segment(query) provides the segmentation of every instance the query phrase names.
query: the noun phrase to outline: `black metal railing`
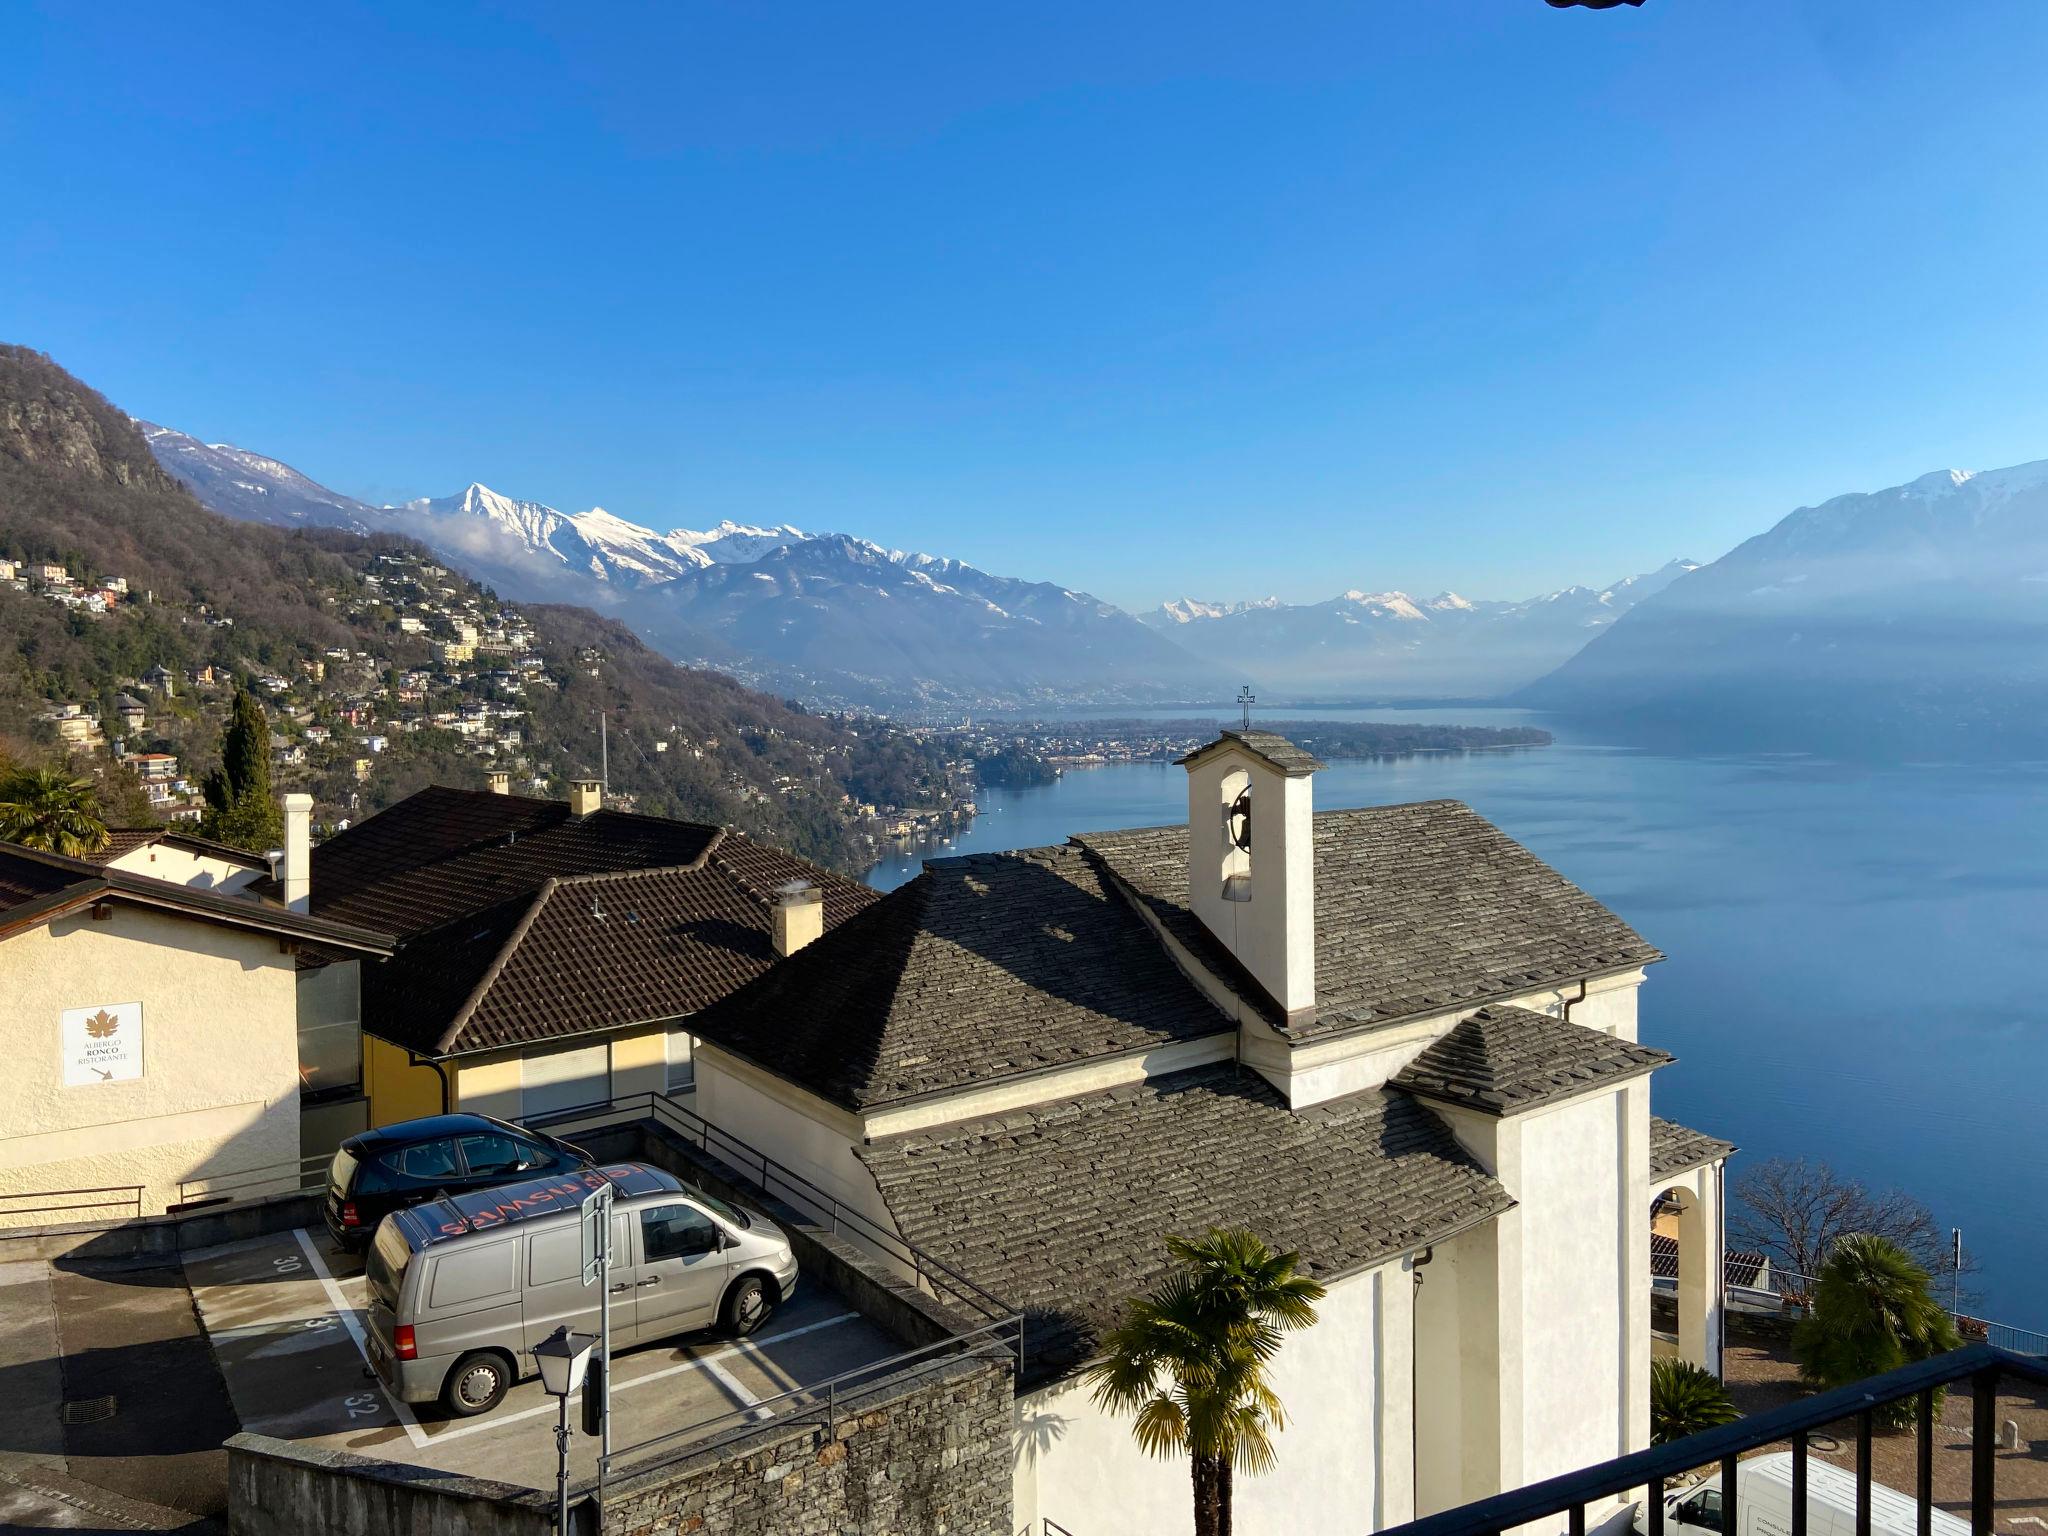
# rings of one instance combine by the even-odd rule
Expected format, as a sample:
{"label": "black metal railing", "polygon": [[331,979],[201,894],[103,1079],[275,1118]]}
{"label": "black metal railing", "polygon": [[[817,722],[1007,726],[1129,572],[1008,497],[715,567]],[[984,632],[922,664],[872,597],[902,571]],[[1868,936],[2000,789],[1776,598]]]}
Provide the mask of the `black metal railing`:
{"label": "black metal railing", "polygon": [[[836,1234],[846,1232],[908,1270],[920,1287],[987,1322],[1016,1319],[1019,1310],[756,1148],[664,1095],[648,1092],[530,1117],[521,1123],[557,1136],[638,1119],[650,1119],[738,1173],[742,1182],[801,1211]],[[1023,1341],[1020,1332],[1018,1365],[1021,1369]]]}
{"label": "black metal railing", "polygon": [[[77,1220],[140,1218],[146,1186],[126,1185],[75,1188],[61,1190],[0,1193],[0,1219],[28,1216],[39,1217],[65,1215]],[[81,1216],[79,1212],[95,1212],[94,1216]]]}
{"label": "black metal railing", "polygon": [[1877,1410],[1910,1399],[1916,1404],[1918,1536],[1931,1536],[1935,1392],[1966,1383],[1971,1395],[1971,1523],[1974,1536],[1994,1536],[1997,1390],[2007,1376],[2032,1385],[2048,1385],[2048,1362],[1980,1343],[1680,1440],[1416,1520],[1384,1536],[1495,1536],[1526,1524],[1564,1519],[1570,1536],[1585,1536],[1587,1508],[1608,1508],[1644,1489],[1649,1536],[1665,1536],[1665,1485],[1708,1465],[1720,1467],[1723,1531],[1740,1531],[1737,1465],[1742,1453],[1787,1441],[1792,1451],[1791,1536],[1808,1536],[1807,1462],[1810,1435],[1826,1426],[1852,1420],[1856,1439],[1855,1536],[1871,1536],[1872,1436]]}

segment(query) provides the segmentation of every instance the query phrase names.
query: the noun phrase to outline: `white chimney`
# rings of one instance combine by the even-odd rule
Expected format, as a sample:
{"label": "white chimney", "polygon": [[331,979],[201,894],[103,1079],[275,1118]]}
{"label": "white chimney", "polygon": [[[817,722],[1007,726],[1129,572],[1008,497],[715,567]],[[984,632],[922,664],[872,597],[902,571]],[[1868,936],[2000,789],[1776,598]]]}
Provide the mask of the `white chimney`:
{"label": "white chimney", "polygon": [[570,805],[573,814],[578,817],[586,816],[600,810],[602,803],[601,781],[594,779],[578,779],[570,781]]}
{"label": "white chimney", "polygon": [[285,833],[282,882],[285,905],[292,911],[307,912],[310,908],[310,819],[314,802],[310,795],[303,793],[287,793],[282,800]]}
{"label": "white chimney", "polygon": [[509,786],[510,776],[508,771],[502,770],[491,770],[488,775],[488,782],[489,792],[498,795],[509,795]]}
{"label": "white chimney", "polygon": [[800,880],[792,880],[778,888],[778,901],[773,916],[773,942],[778,955],[786,957],[822,935],[823,927],[822,891],[817,885]]}
{"label": "white chimney", "polygon": [[1323,764],[1274,732],[1232,730],[1180,761],[1188,773],[1188,869],[1191,910],[1289,1016],[1307,1016],[1314,1008],[1315,939],[1312,775]]}

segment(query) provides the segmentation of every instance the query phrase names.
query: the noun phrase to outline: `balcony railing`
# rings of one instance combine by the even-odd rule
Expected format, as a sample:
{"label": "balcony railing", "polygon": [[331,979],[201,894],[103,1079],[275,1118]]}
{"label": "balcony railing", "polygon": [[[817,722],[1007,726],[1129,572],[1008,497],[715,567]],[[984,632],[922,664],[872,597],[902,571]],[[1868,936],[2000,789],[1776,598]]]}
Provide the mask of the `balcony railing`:
{"label": "balcony railing", "polygon": [[[1736,1310],[1802,1312],[1818,1283],[1818,1278],[1772,1265],[1759,1283],[1747,1285],[1729,1284],[1724,1290],[1727,1303]],[[1959,1311],[1950,1313],[1966,1342],[1984,1342],[2015,1354],[2048,1357],[2048,1333],[2022,1326],[1994,1321]]]}
{"label": "balcony railing", "polygon": [[1686,1438],[1394,1527],[1395,1536],[1494,1536],[1533,1523],[1548,1525],[1561,1519],[1570,1536],[1584,1536],[1588,1508],[1607,1509],[1645,1489],[1649,1536],[1665,1536],[1665,1486],[1707,1465],[1720,1467],[1723,1531],[1740,1531],[1737,1463],[1745,1452],[1787,1442],[1793,1454],[1791,1536],[1808,1536],[1807,1462],[1810,1435],[1845,1419],[1855,1423],[1855,1536],[1870,1536],[1872,1525],[1872,1435],[1877,1410],[1908,1399],[1916,1402],[1918,1536],[1932,1536],[1935,1392],[1967,1383],[1972,1402],[1970,1521],[1974,1536],[1993,1536],[1996,1502],[1997,1390],[2004,1379],[2048,1387],[2048,1361],[1980,1343]]}

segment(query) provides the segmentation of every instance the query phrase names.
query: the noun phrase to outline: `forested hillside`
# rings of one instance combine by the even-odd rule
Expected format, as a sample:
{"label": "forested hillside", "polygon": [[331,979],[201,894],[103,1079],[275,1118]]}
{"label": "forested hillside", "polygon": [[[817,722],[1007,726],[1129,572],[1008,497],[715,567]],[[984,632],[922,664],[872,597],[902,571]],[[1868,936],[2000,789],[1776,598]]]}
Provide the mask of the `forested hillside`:
{"label": "forested hillside", "polygon": [[[880,723],[811,716],[718,674],[682,668],[657,655],[621,626],[581,608],[507,605],[406,540],[323,529],[291,531],[232,521],[206,510],[161,469],[128,417],[44,356],[23,347],[0,346],[0,560],[20,567],[0,588],[0,746],[18,756],[70,754],[136,807],[138,752],[175,753],[180,782],[196,782],[216,754],[220,721],[237,682],[253,684],[271,719],[279,787],[311,789],[326,820],[361,817],[432,781],[481,787],[490,769],[506,769],[518,791],[543,794],[602,768],[601,720],[608,729],[610,785],[642,810],[724,823],[842,868],[859,869],[872,859],[869,819],[860,805],[946,804],[955,791],[940,753]],[[91,720],[69,722],[91,738],[59,741],[65,723],[48,718],[69,704]],[[156,667],[170,675],[153,689],[142,681]]]}

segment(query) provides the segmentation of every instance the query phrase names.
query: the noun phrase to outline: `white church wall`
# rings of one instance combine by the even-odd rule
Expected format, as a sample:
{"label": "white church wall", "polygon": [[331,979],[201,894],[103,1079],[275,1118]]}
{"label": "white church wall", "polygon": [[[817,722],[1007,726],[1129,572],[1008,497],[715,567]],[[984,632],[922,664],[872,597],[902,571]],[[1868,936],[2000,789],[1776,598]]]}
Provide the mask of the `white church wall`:
{"label": "white church wall", "polygon": [[[1287,1427],[1275,1437],[1278,1464],[1264,1476],[1238,1476],[1233,1487],[1237,1536],[1292,1536],[1323,1531],[1369,1532],[1412,1518],[1413,1387],[1411,1277],[1403,1260],[1332,1283],[1314,1327],[1289,1337],[1271,1367],[1273,1384],[1287,1411]],[[1133,1533],[1187,1529],[1190,1522],[1191,1492],[1187,1462],[1146,1457],[1132,1437],[1130,1417],[1105,1413],[1093,1404],[1089,1387],[1073,1379],[1018,1396],[1015,1407],[1014,1519],[1021,1529],[1047,1518],[1076,1530],[1110,1528]]]}
{"label": "white church wall", "polygon": [[[1628,1138],[1626,1094],[1609,1093],[1520,1118],[1521,1167],[1517,1193],[1523,1226],[1523,1281],[1520,1320],[1524,1382],[1521,1482],[1535,1481],[1610,1458],[1627,1449],[1630,1305],[1628,1247],[1632,1241],[1646,1247],[1647,1197],[1640,1210],[1630,1206],[1626,1232],[1622,1202]],[[1645,1332],[1640,1346],[1646,1362],[1649,1342]]]}

